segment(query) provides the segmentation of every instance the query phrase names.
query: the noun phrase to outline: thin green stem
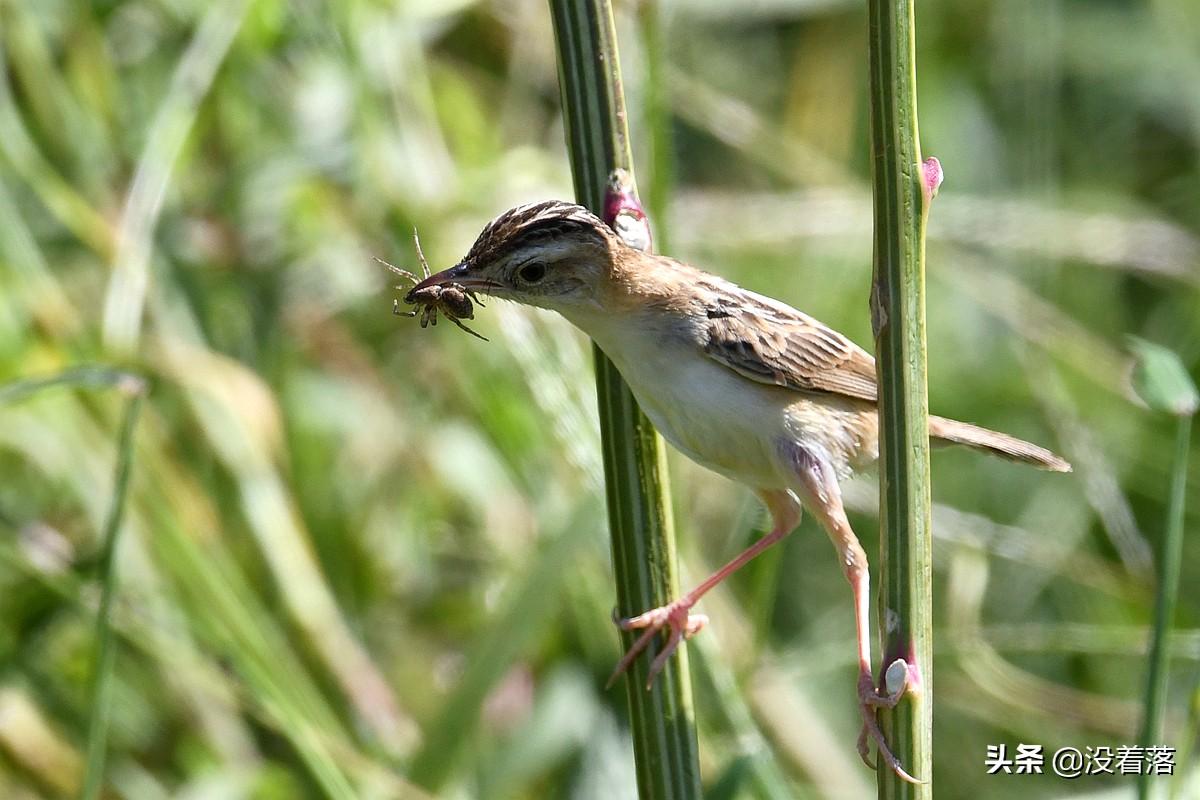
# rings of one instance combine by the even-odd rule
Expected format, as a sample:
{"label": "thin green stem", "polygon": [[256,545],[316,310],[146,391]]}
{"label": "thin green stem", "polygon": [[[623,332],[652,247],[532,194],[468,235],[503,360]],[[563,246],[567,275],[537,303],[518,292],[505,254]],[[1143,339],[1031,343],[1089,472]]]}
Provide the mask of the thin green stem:
{"label": "thin green stem", "polygon": [[[662,442],[612,363],[597,347],[594,352],[609,517],[619,613],[627,617],[670,602],[678,594],[673,528],[665,490],[666,472]],[[602,215],[607,180],[614,169],[632,170],[615,28],[610,3],[605,0],[550,0],[557,45],[564,119],[577,200]],[[653,644],[625,676],[640,797],[645,798],[699,798],[700,784],[696,736],[685,648],[679,648],[647,692],[647,670],[657,648]],[[625,647],[632,643],[632,636],[624,635]]]}
{"label": "thin green stem", "polygon": [[21,378],[0,385],[0,405],[16,404],[26,400],[49,388],[107,388],[114,387],[123,388],[129,391],[139,391],[143,380],[135,374],[101,364],[73,366],[61,372],[34,378]]}
{"label": "thin green stem", "polygon": [[[1191,431],[1192,414],[1181,414],[1178,419],[1176,441],[1168,506],[1167,524],[1161,544],[1158,581],[1144,703],[1145,711],[1139,738],[1140,744],[1145,747],[1162,745],[1162,725],[1166,701],[1169,659],[1167,649],[1179,587],[1183,537],[1185,501]],[[1144,770],[1139,777],[1138,797],[1142,800],[1149,798],[1156,776]]]}
{"label": "thin green stem", "polygon": [[[917,123],[913,0],[869,0],[869,42],[871,137],[874,199],[874,279],[870,304],[875,332],[879,386],[881,505],[881,560],[880,619],[884,668],[901,658],[909,667],[909,692],[894,710],[880,712],[880,725],[895,754],[910,773],[927,782],[931,776],[932,698],[931,540],[924,281],[924,240],[928,201],[924,188]],[[879,798],[931,797],[931,784],[909,784],[881,764],[878,774]]]}
{"label": "thin green stem", "polygon": [[92,800],[99,796],[103,782],[107,735],[112,692],[114,659],[113,632],[111,621],[112,606],[118,585],[115,557],[128,488],[133,452],[133,436],[143,396],[143,388],[139,385],[132,388],[124,412],[118,439],[117,458],[112,496],[103,532],[100,568],[102,591],[96,622],[96,644],[91,693],[91,713],[88,730],[85,777],[80,795],[81,800]]}

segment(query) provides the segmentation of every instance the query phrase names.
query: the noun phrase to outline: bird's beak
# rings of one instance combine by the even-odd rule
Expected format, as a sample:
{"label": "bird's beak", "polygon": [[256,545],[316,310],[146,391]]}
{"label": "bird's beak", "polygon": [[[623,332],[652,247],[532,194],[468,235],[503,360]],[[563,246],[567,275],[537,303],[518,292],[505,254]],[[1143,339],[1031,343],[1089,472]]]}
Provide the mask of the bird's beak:
{"label": "bird's beak", "polygon": [[471,275],[469,266],[465,264],[460,264],[434,274],[421,281],[409,292],[410,296],[428,287],[449,285],[454,284],[466,289],[486,291],[490,289],[499,288],[501,284],[477,275]]}

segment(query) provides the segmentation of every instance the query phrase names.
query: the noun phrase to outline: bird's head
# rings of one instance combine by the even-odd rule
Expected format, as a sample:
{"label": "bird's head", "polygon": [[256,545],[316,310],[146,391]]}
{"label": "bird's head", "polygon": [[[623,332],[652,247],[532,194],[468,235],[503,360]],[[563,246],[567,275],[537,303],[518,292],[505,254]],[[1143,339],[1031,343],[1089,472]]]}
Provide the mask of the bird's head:
{"label": "bird's head", "polygon": [[496,297],[563,312],[601,305],[611,280],[615,261],[626,247],[601,220],[582,206],[559,201],[548,201],[519,206],[500,215],[486,226],[461,262],[455,266],[432,275],[414,287],[414,292],[429,286],[454,284]]}

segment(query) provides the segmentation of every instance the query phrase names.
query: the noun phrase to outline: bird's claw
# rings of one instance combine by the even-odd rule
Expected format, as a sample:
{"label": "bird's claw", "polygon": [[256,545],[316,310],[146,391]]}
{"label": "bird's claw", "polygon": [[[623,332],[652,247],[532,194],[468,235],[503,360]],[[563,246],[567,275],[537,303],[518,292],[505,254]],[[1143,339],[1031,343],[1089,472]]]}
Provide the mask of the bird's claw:
{"label": "bird's claw", "polygon": [[877,768],[870,758],[870,741],[874,740],[881,759],[902,779],[913,784],[920,784],[924,783],[906,771],[899,760],[892,752],[879,726],[876,711],[880,708],[894,708],[907,691],[909,684],[907,670],[903,675],[899,687],[890,692],[882,692],[877,688],[869,671],[860,674],[858,685],[858,700],[863,722],[857,742],[857,750],[864,763],[873,770]]}
{"label": "bird's claw", "polygon": [[633,643],[616,666],[606,684],[606,688],[612,686],[620,675],[626,671],[646,648],[657,633],[665,628],[669,630],[667,641],[650,665],[645,688],[650,689],[654,680],[665,666],[666,662],[682,641],[698,633],[708,622],[707,615],[690,613],[691,603],[679,600],[630,618],[619,619],[614,616],[614,622],[624,631],[643,630],[642,634]]}
{"label": "bird's claw", "polygon": [[894,708],[907,691],[909,683],[906,673],[902,678],[899,687],[891,692],[880,691],[875,685],[873,678],[870,673],[864,673],[859,676],[858,693],[860,703],[866,707],[873,708]]}

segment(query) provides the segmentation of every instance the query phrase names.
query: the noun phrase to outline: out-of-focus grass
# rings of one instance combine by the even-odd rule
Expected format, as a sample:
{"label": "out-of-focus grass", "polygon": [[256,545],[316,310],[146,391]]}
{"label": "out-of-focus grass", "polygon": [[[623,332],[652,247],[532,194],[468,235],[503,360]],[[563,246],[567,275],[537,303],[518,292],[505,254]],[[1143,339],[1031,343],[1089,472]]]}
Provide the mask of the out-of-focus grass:
{"label": "out-of-focus grass", "polygon": [[[1163,735],[1162,722],[1166,705],[1170,659],[1168,651],[1178,593],[1184,531],[1183,526],[1192,419],[1200,402],[1196,385],[1173,352],[1132,336],[1130,343],[1136,361],[1131,377],[1132,388],[1146,405],[1155,412],[1165,412],[1177,418],[1176,448],[1172,461],[1167,516],[1156,562],[1155,610],[1151,637],[1139,740],[1144,748],[1154,747]],[[1138,795],[1141,800],[1151,796],[1158,772],[1140,775]],[[1179,750],[1190,754],[1190,740]]]}
{"label": "out-of-focus grass", "polygon": [[119,576],[116,557],[132,464],[134,434],[145,388],[144,382],[137,378],[130,378],[126,387],[128,397],[117,441],[117,461],[110,504],[105,521],[98,568],[102,591],[97,613],[95,655],[92,668],[86,767],[81,798],[97,798],[104,781],[107,737],[113,680],[114,652],[114,639],[111,621],[112,605],[119,588]]}
{"label": "out-of-focus grass", "polygon": [[[628,797],[633,784],[621,694],[600,689],[617,656],[586,343],[557,318],[494,304],[476,319],[490,343],[392,318],[387,277],[370,256],[411,265],[409,231],[417,224],[433,264],[454,263],[489,217],[520,200],[569,196],[548,12],[541,2],[254,2],[0,0],[0,384],[98,363],[137,368],[153,384],[140,424],[112,619],[116,646],[107,789],[113,797],[428,797],[412,779],[436,775],[440,797]],[[1196,95],[1200,68],[1187,48],[1200,11],[1180,0],[1141,5],[980,1],[923,4],[918,46],[923,146],[947,167],[928,251],[931,409],[1061,447],[1079,468],[1072,477],[1048,476],[954,450],[934,454],[937,672],[935,764],[941,794],[977,792],[987,743],[1027,741],[1055,747],[1132,744],[1152,599],[1135,555],[1155,543],[1164,519],[1173,430],[1128,404],[1119,345],[1127,332],[1169,345],[1195,374],[1200,348]],[[657,60],[677,175],[669,207],[672,253],[793,303],[866,343],[870,338],[864,21],[855,3],[775,0],[746,15],[737,5],[682,0],[664,4]],[[57,389],[0,407],[0,797],[71,797],[83,774],[100,545],[122,408],[107,394]],[[705,783],[727,796],[852,796],[873,778],[856,764],[850,604],[826,540],[808,521],[771,561],[753,566],[710,597],[697,709]],[[742,491],[678,458],[671,464],[686,584],[744,546],[758,524]],[[1177,743],[1197,665],[1200,544],[1186,537],[1164,743]],[[989,798],[1099,793],[1131,784],[1131,778],[986,777]],[[128,351],[105,339],[105,303],[124,303],[132,253],[143,260],[146,291]],[[637,14],[620,19],[636,153],[647,153]],[[851,484],[855,526],[875,551],[871,478]],[[209,82],[180,78],[204,55]],[[147,164],[158,170],[160,196],[146,190]],[[1188,503],[1185,531],[1197,529],[1200,504]]]}

